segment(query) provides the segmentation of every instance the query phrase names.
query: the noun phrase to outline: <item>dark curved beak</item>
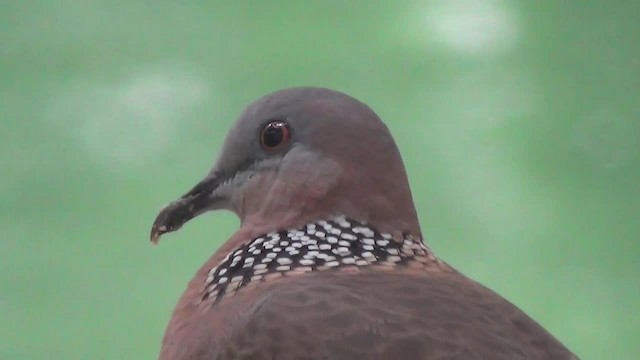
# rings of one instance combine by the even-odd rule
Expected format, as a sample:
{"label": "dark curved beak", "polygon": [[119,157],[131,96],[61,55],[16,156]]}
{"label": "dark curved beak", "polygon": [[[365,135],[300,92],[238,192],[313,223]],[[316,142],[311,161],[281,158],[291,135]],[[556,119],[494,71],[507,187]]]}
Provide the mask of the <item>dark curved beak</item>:
{"label": "dark curved beak", "polygon": [[150,234],[150,239],[152,243],[157,244],[161,236],[166,233],[175,231],[179,229],[188,221],[210,210],[218,209],[223,199],[216,191],[228,178],[219,172],[212,172],[189,191],[178,199],[170,203],[160,210],[152,226]]}

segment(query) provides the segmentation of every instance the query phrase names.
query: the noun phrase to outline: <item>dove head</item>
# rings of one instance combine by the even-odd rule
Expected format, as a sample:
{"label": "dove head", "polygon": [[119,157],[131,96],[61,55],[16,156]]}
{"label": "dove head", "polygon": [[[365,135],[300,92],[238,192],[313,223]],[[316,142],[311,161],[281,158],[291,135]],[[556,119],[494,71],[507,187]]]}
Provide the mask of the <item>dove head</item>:
{"label": "dove head", "polygon": [[387,127],[367,105],[343,93],[323,88],[289,88],[272,93],[257,100],[246,108],[229,131],[215,165],[204,178],[188,192],[161,210],[152,228],[151,236],[154,243],[164,233],[177,230],[190,219],[210,210],[225,209],[235,212],[241,220],[241,227],[249,227],[266,232],[302,225],[309,221],[341,215],[375,226],[382,231],[405,231],[420,236],[420,229],[405,169],[398,149]]}

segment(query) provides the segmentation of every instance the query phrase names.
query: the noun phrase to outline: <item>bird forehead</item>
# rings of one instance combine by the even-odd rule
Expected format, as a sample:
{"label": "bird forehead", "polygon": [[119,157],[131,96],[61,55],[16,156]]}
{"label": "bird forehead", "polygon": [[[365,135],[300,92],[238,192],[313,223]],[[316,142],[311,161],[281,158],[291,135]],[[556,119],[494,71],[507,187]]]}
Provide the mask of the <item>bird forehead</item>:
{"label": "bird forehead", "polygon": [[255,101],[246,108],[239,118],[236,127],[240,129],[259,125],[273,119],[287,120],[302,128],[309,124],[320,127],[324,125],[339,122],[352,122],[356,120],[364,120],[369,123],[376,123],[380,121],[367,106],[356,99],[340,92],[323,88],[290,88],[277,91],[267,95]]}
{"label": "bird forehead", "polygon": [[[261,149],[259,138],[262,128],[272,120],[283,120],[289,124],[293,147],[315,153],[342,163],[358,155],[373,145],[372,140],[376,140],[375,144],[381,144],[385,147],[378,150],[383,151],[393,140],[384,124],[372,110],[362,103],[344,94],[313,89],[295,90],[274,93],[256,101],[243,112],[229,132],[218,164],[229,167],[246,159],[260,160],[270,156]],[[300,158],[304,154],[299,150],[290,156]]]}

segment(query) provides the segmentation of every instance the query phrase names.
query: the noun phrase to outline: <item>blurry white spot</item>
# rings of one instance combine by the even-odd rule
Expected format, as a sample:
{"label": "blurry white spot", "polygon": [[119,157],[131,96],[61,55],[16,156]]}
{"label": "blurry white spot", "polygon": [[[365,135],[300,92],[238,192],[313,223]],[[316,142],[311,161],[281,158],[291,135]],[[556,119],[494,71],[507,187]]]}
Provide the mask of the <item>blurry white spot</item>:
{"label": "blurry white spot", "polygon": [[138,166],[168,146],[182,116],[205,97],[207,90],[206,84],[194,77],[167,71],[140,72],[128,78],[123,78],[111,83],[85,82],[74,86],[54,101],[53,108],[53,117],[60,127],[65,127],[69,133],[97,158],[113,168],[121,168],[125,166]]}
{"label": "blurry white spot", "polygon": [[517,29],[513,13],[504,1],[496,0],[433,0],[422,10],[424,30],[427,34],[427,41],[434,41],[451,49],[466,55],[474,55],[491,53],[506,49],[513,44],[517,36]]}

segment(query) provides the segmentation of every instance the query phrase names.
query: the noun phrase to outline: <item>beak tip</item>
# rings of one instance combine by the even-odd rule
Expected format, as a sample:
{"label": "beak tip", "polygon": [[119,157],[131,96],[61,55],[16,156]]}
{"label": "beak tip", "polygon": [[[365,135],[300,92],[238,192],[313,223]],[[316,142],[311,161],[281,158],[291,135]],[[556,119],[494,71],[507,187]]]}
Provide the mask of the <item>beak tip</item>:
{"label": "beak tip", "polygon": [[150,241],[152,245],[158,245],[160,237],[160,235],[158,234],[152,234],[150,238]]}
{"label": "beak tip", "polygon": [[151,230],[150,237],[150,241],[153,245],[157,245],[158,244],[160,239],[163,234],[169,231],[165,225],[156,226],[155,223]]}
{"label": "beak tip", "polygon": [[187,193],[178,199],[164,206],[159,212],[151,228],[149,240],[153,245],[158,244],[160,237],[166,233],[177,231],[187,222],[193,218],[209,210],[212,206],[212,202],[218,201],[218,198],[212,198],[211,194],[219,185],[223,180],[216,176],[208,176]]}

